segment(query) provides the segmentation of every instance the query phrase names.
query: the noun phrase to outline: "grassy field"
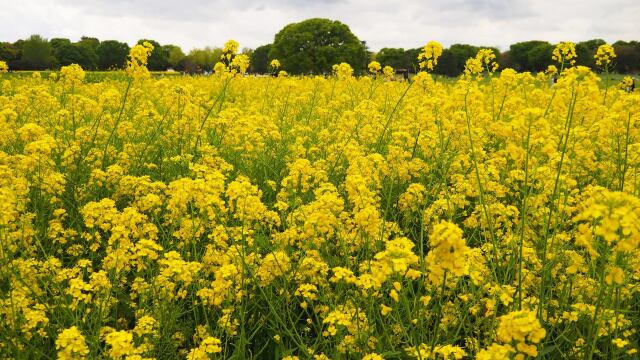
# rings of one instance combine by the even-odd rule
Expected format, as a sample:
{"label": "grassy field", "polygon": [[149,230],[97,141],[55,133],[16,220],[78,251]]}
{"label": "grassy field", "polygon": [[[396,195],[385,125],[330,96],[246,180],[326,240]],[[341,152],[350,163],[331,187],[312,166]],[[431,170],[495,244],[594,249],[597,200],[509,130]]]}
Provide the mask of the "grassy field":
{"label": "grassy field", "polygon": [[515,358],[638,359],[640,316],[640,93],[620,90],[615,76],[607,88],[589,68],[565,67],[553,88],[546,74],[477,71],[445,82],[423,71],[408,82],[390,81],[382,75],[354,78],[343,65],[333,77],[242,77],[240,69],[221,67],[213,76],[149,76],[142,62],[121,73],[91,73],[75,67],[37,77],[24,73],[0,75],[0,357],[19,359],[145,358],[368,359],[502,359]]}

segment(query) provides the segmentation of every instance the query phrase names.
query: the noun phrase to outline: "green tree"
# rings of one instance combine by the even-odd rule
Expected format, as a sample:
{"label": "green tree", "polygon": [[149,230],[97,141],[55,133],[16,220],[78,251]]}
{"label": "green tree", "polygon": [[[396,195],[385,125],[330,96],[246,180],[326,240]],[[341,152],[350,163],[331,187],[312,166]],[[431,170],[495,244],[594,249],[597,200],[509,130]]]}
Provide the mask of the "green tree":
{"label": "green tree", "polygon": [[154,47],[152,52],[148,59],[148,69],[154,71],[165,71],[168,66],[169,57],[165,49],[157,42],[153,40],[141,39],[136,43],[141,44],[145,42],[145,41],[151,43]]}
{"label": "green tree", "polygon": [[403,48],[383,48],[376,54],[376,60],[383,66],[390,66],[396,69],[409,69],[411,66],[411,62],[409,58],[408,60],[408,55]]}
{"label": "green tree", "polygon": [[405,50],[405,56],[407,60],[407,67],[410,72],[415,72],[419,71],[419,65],[418,56],[421,51],[422,51],[422,47],[418,48],[414,48]]}
{"label": "green tree", "polygon": [[613,46],[617,56],[614,60],[614,70],[620,73],[627,74],[634,73],[640,71],[640,42],[636,41],[624,42],[626,41],[617,41]]}
{"label": "green tree", "polygon": [[73,64],[78,64],[87,70],[92,70],[97,68],[98,57],[96,53],[96,44],[100,45],[96,38],[82,37],[80,41],[73,43],[68,38],[55,38],[48,41],[51,45],[53,57],[55,58],[55,63],[54,65],[58,67]]}
{"label": "green tree", "polygon": [[251,72],[264,74],[268,72],[269,64],[270,61],[269,54],[271,48],[271,44],[266,44],[268,45],[263,45],[256,48],[253,52],[251,57],[250,66],[250,70]]}
{"label": "green tree", "polygon": [[352,33],[348,26],[340,22],[319,18],[314,18],[297,23],[289,24],[276,34],[274,41],[269,53],[269,58],[275,58],[279,60],[285,70],[293,74],[301,74],[312,73],[317,74],[330,73],[334,64],[347,61],[357,72],[365,71],[368,59],[365,45]]}
{"label": "green tree", "polygon": [[544,71],[549,65],[553,64],[552,54],[553,52],[554,46],[548,43],[542,43],[535,46],[528,51],[527,64],[526,70],[536,72]]}
{"label": "green tree", "polygon": [[46,69],[51,67],[55,59],[52,55],[52,51],[50,43],[45,39],[39,35],[33,35],[23,42],[22,50],[21,63],[26,69],[41,70]]}
{"label": "green tree", "polygon": [[467,60],[468,59],[475,56],[480,48],[478,47],[466,44],[452,44],[449,48],[444,50],[442,55],[434,71],[435,73],[453,77],[458,76],[464,71],[464,67]]}
{"label": "green tree", "polygon": [[164,51],[167,55],[167,65],[175,70],[181,70],[184,65],[184,60],[186,56],[180,47],[175,45],[164,45],[163,48]]}
{"label": "green tree", "polygon": [[18,48],[13,44],[9,42],[0,42],[0,60],[7,62],[11,68],[11,64],[20,58],[20,52]]}
{"label": "green tree", "polygon": [[596,67],[594,56],[596,52],[598,47],[606,43],[603,39],[593,39],[587,41],[576,43],[576,56],[577,54],[576,64],[591,67],[589,68],[595,69]]}
{"label": "green tree", "polygon": [[[534,48],[541,45],[546,45],[551,46],[550,42],[535,40],[529,41],[516,43],[511,45],[509,52],[509,56],[513,69],[519,71],[533,71],[533,67],[530,62],[529,52]],[[538,52],[542,51],[539,48],[537,51]]]}
{"label": "green tree", "polygon": [[93,48],[94,50],[95,51],[100,44],[100,40],[94,37],[82,36],[79,42],[80,43],[82,43],[89,47]]}
{"label": "green tree", "polygon": [[70,39],[61,39],[52,39],[51,44],[53,49],[53,53],[56,60],[56,66],[67,66],[71,64],[81,64],[83,61],[83,56],[80,51],[78,47],[71,43]]}
{"label": "green tree", "polygon": [[220,60],[222,52],[221,48],[206,47],[202,49],[192,49],[189,53],[185,59],[184,68],[185,71],[191,73],[196,73],[204,71],[212,71],[215,64]]}
{"label": "green tree", "polygon": [[99,59],[96,51],[100,44],[99,40],[95,38],[83,36],[80,41],[73,44],[76,48],[81,57],[77,63],[85,69],[92,70],[96,69]]}
{"label": "green tree", "polygon": [[53,38],[49,40],[53,54],[56,56],[57,51],[61,48],[67,45],[72,45],[72,42],[67,38]]}
{"label": "green tree", "polygon": [[113,40],[105,40],[99,44],[96,50],[96,54],[98,58],[97,64],[100,70],[121,69],[125,67],[126,62],[129,50],[129,45],[126,43]]}

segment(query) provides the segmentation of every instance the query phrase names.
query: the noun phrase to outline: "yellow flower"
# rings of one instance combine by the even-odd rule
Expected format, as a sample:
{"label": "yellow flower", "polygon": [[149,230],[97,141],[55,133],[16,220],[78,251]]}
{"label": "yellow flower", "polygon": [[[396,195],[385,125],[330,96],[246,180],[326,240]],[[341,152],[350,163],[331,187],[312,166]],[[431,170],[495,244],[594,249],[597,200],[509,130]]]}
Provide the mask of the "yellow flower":
{"label": "yellow flower", "polygon": [[260,280],[261,285],[265,286],[269,284],[277,278],[286,274],[290,270],[291,262],[289,256],[283,251],[276,251],[266,255],[257,271],[257,275]]}
{"label": "yellow flower", "polygon": [[187,360],[206,360],[210,359],[209,354],[213,354],[222,352],[221,344],[221,340],[214,337],[208,336],[204,338],[198,347],[190,350],[186,357]]}
{"label": "yellow flower", "polygon": [[615,50],[610,44],[604,44],[599,46],[594,57],[596,61],[596,65],[605,67],[609,65],[614,58],[616,58]]}
{"label": "yellow flower", "polygon": [[561,64],[568,62],[571,66],[575,64],[575,58],[577,57],[575,48],[575,44],[571,42],[559,42],[554,49],[552,55],[552,59],[556,61]]}
{"label": "yellow flower", "polygon": [[498,65],[495,61],[496,57],[492,49],[480,49],[476,55],[476,59],[481,63],[483,67],[487,72],[492,73],[498,69]]}
{"label": "yellow flower", "polygon": [[152,316],[146,315],[139,318],[135,327],[133,331],[137,336],[151,335],[155,334],[157,330],[157,322]]}
{"label": "yellow flower", "polygon": [[56,339],[55,344],[58,358],[63,360],[68,359],[68,360],[77,359],[86,359],[89,353],[89,349],[85,341],[84,337],[76,326],[69,327],[61,332]]}
{"label": "yellow flower", "polygon": [[446,272],[449,276],[462,276],[469,272],[466,254],[469,249],[464,239],[462,230],[454,224],[447,221],[442,221],[435,225],[429,238],[430,250],[427,256],[427,262],[430,270],[429,277],[433,284],[438,284],[442,283]]}
{"label": "yellow flower", "polygon": [[615,266],[612,266],[608,268],[607,274],[605,278],[605,282],[609,285],[616,284],[621,286],[624,282],[624,278],[625,278],[623,269],[619,267]]}
{"label": "yellow flower", "polygon": [[612,342],[615,346],[619,348],[624,348],[627,344],[628,346],[629,342],[620,338],[616,338],[612,340]]}
{"label": "yellow flower", "polygon": [[301,284],[296,290],[294,294],[297,296],[301,296],[306,299],[310,301],[316,300],[317,296],[317,291],[318,291],[316,286],[312,284]]}
{"label": "yellow flower", "polygon": [[230,39],[224,44],[223,51],[223,56],[230,55],[228,54],[234,55],[236,54],[239,48],[239,44],[236,40]]}
{"label": "yellow flower", "polygon": [[538,320],[535,311],[522,310],[520,311],[514,311],[500,317],[497,332],[497,339],[503,343],[508,344],[515,342],[517,351],[530,356],[537,356],[538,353],[536,344],[540,343],[547,333]]}
{"label": "yellow flower", "polygon": [[123,359],[131,355],[135,355],[137,351],[133,342],[133,337],[132,333],[125,331],[113,331],[105,336],[105,340],[106,344],[110,347],[108,353],[111,359]]}
{"label": "yellow flower", "polygon": [[513,354],[516,350],[510,345],[502,345],[493,343],[495,344],[490,345],[487,349],[483,349],[477,354],[476,359],[479,360],[502,360],[511,359]]}
{"label": "yellow flower", "polygon": [[248,68],[250,60],[248,56],[244,54],[235,55],[231,63],[232,68],[236,69],[240,74],[244,74]]}
{"label": "yellow flower", "polygon": [[383,317],[390,313],[393,309],[390,307],[383,304],[380,304],[380,311]]}
{"label": "yellow flower", "polygon": [[131,48],[129,52],[129,58],[127,62],[126,72],[135,79],[139,79],[148,78],[150,74],[146,66],[148,59],[154,48],[152,44],[148,42],[144,42],[143,44],[138,44]]}
{"label": "yellow flower", "polygon": [[383,74],[388,78],[392,78],[395,74],[395,71],[393,67],[386,65],[388,66],[384,66],[383,70]]}
{"label": "yellow flower", "polygon": [[381,65],[379,62],[375,61],[371,61],[368,65],[368,69],[370,73],[375,74],[379,73],[381,69]]}
{"label": "yellow flower", "polygon": [[353,73],[353,69],[350,64],[344,62],[339,64],[334,64],[332,68],[333,70],[334,75],[339,79],[347,79],[352,78]]}
{"label": "yellow flower", "polygon": [[374,353],[369,353],[362,357],[362,360],[384,360],[384,357],[381,355]]}
{"label": "yellow flower", "polygon": [[4,61],[0,61],[0,73],[7,73],[9,69],[9,68],[6,62]]}
{"label": "yellow flower", "polygon": [[64,66],[60,69],[61,79],[64,84],[71,86],[76,86],[82,84],[85,77],[85,73],[80,65],[72,64],[68,66]]}
{"label": "yellow flower", "polygon": [[429,41],[422,49],[418,56],[419,64],[420,69],[433,70],[437,64],[438,58],[442,55],[443,49],[442,45],[438,42],[434,41]]}
{"label": "yellow flower", "polygon": [[217,338],[209,336],[204,339],[203,340],[200,346],[200,348],[204,348],[205,352],[209,354],[218,353],[222,351],[221,344],[221,340]]}

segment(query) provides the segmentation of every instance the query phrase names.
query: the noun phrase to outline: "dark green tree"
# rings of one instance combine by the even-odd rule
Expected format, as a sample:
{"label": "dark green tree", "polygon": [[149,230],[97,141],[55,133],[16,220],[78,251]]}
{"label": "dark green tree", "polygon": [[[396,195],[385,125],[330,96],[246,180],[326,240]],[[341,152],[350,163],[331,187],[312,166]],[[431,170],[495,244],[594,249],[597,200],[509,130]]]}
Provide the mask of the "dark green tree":
{"label": "dark green tree", "polygon": [[0,60],[7,62],[11,68],[11,64],[20,58],[20,52],[18,48],[13,44],[9,42],[0,42]]}
{"label": "dark green tree", "polygon": [[95,51],[99,45],[100,43],[99,39],[98,39],[94,37],[82,36],[79,42],[80,43],[82,43],[89,47],[92,47],[94,50]]}
{"label": "dark green tree", "polygon": [[53,65],[55,59],[52,55],[52,51],[50,43],[45,39],[39,35],[33,35],[23,42],[22,48],[21,63],[26,69],[41,70],[49,68]]}
{"label": "dark green tree", "polygon": [[26,65],[23,64],[22,55],[22,51],[24,46],[25,40],[21,39],[19,39],[12,44],[13,46],[13,50],[15,50],[15,60],[9,62],[9,66],[11,69],[18,70],[27,69]]}
{"label": "dark green tree", "polygon": [[470,58],[475,56],[480,48],[478,47],[466,44],[452,44],[449,48],[444,50],[442,55],[438,61],[438,63],[434,70],[436,74],[446,75],[453,77],[458,76],[463,72],[466,61]]}
{"label": "dark green tree", "polygon": [[417,48],[407,49],[405,52],[405,56],[407,63],[407,68],[409,71],[414,73],[419,71],[419,64],[418,57],[419,53],[423,50],[422,47]]}
{"label": "dark green tree", "polygon": [[56,56],[56,52],[62,47],[67,45],[71,45],[73,43],[67,38],[53,38],[49,40],[54,56]]}
{"label": "dark green tree", "polygon": [[256,73],[264,74],[268,72],[270,59],[269,58],[269,53],[271,48],[271,44],[266,44],[268,45],[263,45],[256,48],[253,52],[251,57],[250,66],[250,71]]}
{"label": "dark green tree", "polygon": [[628,74],[638,72],[640,71],[640,42],[636,41],[624,42],[626,41],[617,41],[613,46],[617,56],[614,60],[614,70],[619,73]]}
{"label": "dark green tree", "polygon": [[[78,64],[84,67],[82,64],[84,59],[83,60],[83,55],[80,51],[79,47],[73,44],[69,40],[68,42],[56,41],[55,46],[52,39],[52,44],[54,56],[56,60],[56,66],[67,66],[71,64]],[[62,39],[53,39],[56,40],[64,40]]]}
{"label": "dark green tree", "polygon": [[409,58],[408,60],[408,55],[403,48],[383,48],[376,54],[376,60],[383,66],[390,66],[396,69],[409,69],[411,66],[411,62]]}
{"label": "dark green tree", "polygon": [[528,51],[527,63],[526,68],[527,71],[538,72],[543,71],[550,65],[554,63],[552,56],[554,46],[548,43],[542,43],[535,46]]}
{"label": "dark green tree", "polygon": [[[513,69],[519,71],[533,71],[533,67],[530,62],[529,52],[534,48],[541,45],[546,45],[551,46],[550,42],[535,40],[529,41],[516,43],[511,45],[509,52],[509,56]],[[542,51],[539,48],[538,52]]]}
{"label": "dark green tree", "polygon": [[52,54],[55,59],[53,66],[57,67],[64,66],[74,63],[77,63],[80,56],[76,49],[68,38],[53,38],[49,40],[52,50]]}
{"label": "dark green tree", "polygon": [[77,49],[80,55],[80,59],[78,63],[81,66],[86,70],[94,70],[97,68],[98,60],[99,60],[96,51],[100,43],[98,39],[90,37],[83,36],[80,41],[73,44]]}
{"label": "dark green tree", "polygon": [[368,59],[366,47],[351,31],[348,26],[338,21],[319,18],[314,18],[297,23],[289,24],[276,34],[274,41],[269,53],[269,58],[279,60],[285,70],[293,74],[303,74],[312,73],[317,74],[330,73],[334,64],[347,61],[357,73],[365,70]]}
{"label": "dark green tree", "polygon": [[596,66],[594,56],[597,51],[598,47],[606,43],[603,39],[593,39],[587,41],[576,43],[576,53],[577,57],[576,61],[576,65],[580,65],[587,66],[595,70]]}
{"label": "dark green tree", "polygon": [[125,67],[128,54],[130,48],[128,44],[114,40],[107,40],[100,43],[96,50],[96,54],[98,58],[98,69],[102,70],[121,69]]}
{"label": "dark green tree", "polygon": [[182,50],[179,46],[175,45],[164,45],[163,50],[167,55],[167,63],[168,67],[170,67],[175,70],[182,70],[184,67],[184,61],[186,57],[185,53]]}

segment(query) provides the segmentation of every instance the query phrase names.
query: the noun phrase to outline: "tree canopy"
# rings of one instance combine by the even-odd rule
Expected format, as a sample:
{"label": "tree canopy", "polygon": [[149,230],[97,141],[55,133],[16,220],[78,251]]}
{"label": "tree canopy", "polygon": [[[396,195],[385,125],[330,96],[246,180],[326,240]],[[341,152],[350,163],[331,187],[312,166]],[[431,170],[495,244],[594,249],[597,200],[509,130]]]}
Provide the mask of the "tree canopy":
{"label": "tree canopy", "polygon": [[333,65],[342,62],[347,62],[357,71],[363,71],[367,65],[368,59],[365,45],[352,33],[348,26],[338,21],[319,18],[314,18],[297,23],[289,24],[276,34],[273,44],[269,52],[269,59],[278,59],[286,71],[293,74],[306,74],[310,73],[317,74],[330,73]]}
{"label": "tree canopy", "polygon": [[[331,72],[334,64],[348,62],[358,74],[365,72],[368,61],[375,60],[385,66],[416,72],[418,68],[417,55],[423,50],[419,47],[410,49],[386,47],[375,53],[369,52],[365,42],[357,38],[346,25],[338,21],[320,18],[314,18],[287,25],[275,35],[274,42],[253,49],[245,48],[241,52],[251,58],[250,71],[254,73],[268,73],[271,60],[278,59],[282,69],[292,74],[326,74]],[[125,66],[129,48],[127,43],[114,40],[101,41],[94,37],[83,36],[75,42],[65,38],[53,38],[48,40],[39,35],[33,35],[26,39],[13,42],[0,42],[0,60],[7,62],[10,69],[23,70],[34,70],[53,69],[76,63],[88,70],[103,70],[120,69]],[[156,71],[163,71],[169,68],[190,73],[212,71],[216,62],[220,61],[222,49],[218,47],[192,48],[187,54],[177,45],[163,45],[153,39],[142,39],[137,43],[150,42],[155,47],[148,61],[148,69]],[[512,44],[507,51],[501,53],[493,47],[501,68],[512,68],[518,71],[540,72],[553,63],[551,55],[555,45],[543,40],[532,40]],[[488,47],[465,44],[453,44],[444,50],[433,73],[454,77],[462,73],[467,59],[474,56],[479,49]],[[613,60],[610,70],[627,74],[640,71],[640,41],[618,41],[613,44],[617,57]],[[594,57],[598,47],[606,42],[601,38],[576,43],[576,64],[596,68]]]}
{"label": "tree canopy", "polygon": [[271,49],[272,45],[268,43],[267,45],[263,45],[256,48],[253,52],[251,57],[250,66],[250,70],[255,73],[263,73],[263,74],[268,72],[269,62],[269,53]]}
{"label": "tree canopy", "polygon": [[22,49],[21,64],[29,68],[39,70],[47,69],[53,65],[55,59],[52,55],[51,45],[47,39],[45,39],[39,35],[31,35],[22,45]]}
{"label": "tree canopy", "polygon": [[128,44],[114,40],[107,40],[100,43],[96,50],[98,58],[98,66],[100,70],[119,69],[124,68],[128,54],[130,48]]}

